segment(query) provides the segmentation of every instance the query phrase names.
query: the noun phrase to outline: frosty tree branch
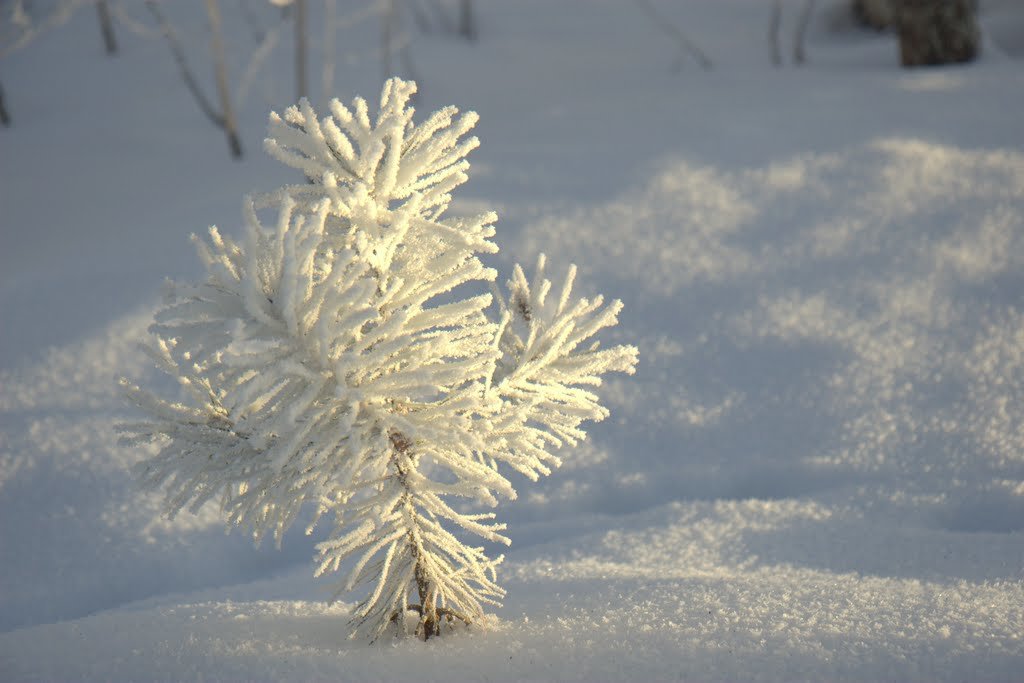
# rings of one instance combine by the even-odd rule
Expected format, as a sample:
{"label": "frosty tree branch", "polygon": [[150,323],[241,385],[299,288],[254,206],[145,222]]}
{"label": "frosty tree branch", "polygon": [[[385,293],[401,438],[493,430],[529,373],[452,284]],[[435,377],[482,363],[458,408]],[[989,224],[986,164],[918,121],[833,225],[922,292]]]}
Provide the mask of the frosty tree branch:
{"label": "frosty tree branch", "polygon": [[[504,296],[494,286],[497,272],[484,266],[477,254],[495,253],[493,212],[467,218],[446,216],[453,190],[467,180],[467,155],[479,142],[466,135],[478,118],[448,106],[415,125],[409,101],[416,85],[393,78],[385,84],[375,119],[359,97],[348,107],[334,99],[328,116],[320,119],[306,100],[271,118],[266,148],[276,158],[302,172],[308,180],[248,202],[245,237],[237,243],[212,227],[208,240],[195,240],[208,277],[202,284],[177,286],[152,326],[151,357],[183,387],[181,400],[164,399],[124,381],[127,396],[150,417],[122,427],[127,443],[157,443],[158,453],[138,466],[142,483],[165,492],[169,515],[218,499],[229,521],[249,529],[257,542],[269,534],[279,543],[304,506],[314,511],[307,532],[329,519],[329,537],[318,545],[317,575],[346,570],[335,597],[366,587],[353,615],[354,635],[375,639],[391,628],[401,633],[408,613],[416,616],[415,634],[424,639],[440,634],[444,624],[482,624],[486,607],[502,600],[495,570],[502,560],[466,543],[472,536],[507,545],[509,541],[493,512],[468,512],[456,499],[485,510],[517,495],[503,471],[510,468],[536,480],[560,464],[556,451],[585,437],[581,423],[609,415],[594,391],[605,372],[633,372],[638,356],[634,346],[599,347],[594,335],[615,323],[622,303],[573,298],[574,267],[553,298],[542,255],[531,282],[517,265]],[[270,225],[258,212],[271,209]]]}

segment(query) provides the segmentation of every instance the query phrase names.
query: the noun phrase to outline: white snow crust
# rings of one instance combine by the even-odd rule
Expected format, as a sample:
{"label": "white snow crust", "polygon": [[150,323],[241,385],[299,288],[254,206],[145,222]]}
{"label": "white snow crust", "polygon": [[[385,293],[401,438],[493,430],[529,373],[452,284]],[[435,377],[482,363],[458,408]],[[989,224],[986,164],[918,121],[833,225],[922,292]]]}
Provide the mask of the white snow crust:
{"label": "white snow crust", "polygon": [[[315,542],[295,528],[277,550],[225,530],[216,506],[165,521],[157,494],[141,492],[128,470],[148,453],[119,447],[113,425],[133,415],[115,384],[121,375],[160,381],[136,346],[157,307],[163,279],[196,280],[200,271],[187,236],[215,223],[224,234],[241,234],[240,197],[297,180],[259,149],[267,112],[292,104],[291,57],[286,34],[240,107],[245,159],[232,162],[222,138],[190,101],[160,38],[123,31],[121,55],[104,57],[93,13],[85,10],[0,63],[0,76],[15,125],[0,131],[0,681],[473,680],[1019,680],[1024,669],[1024,199],[1024,7],[1012,0],[981,0],[984,55],[970,66],[900,70],[894,38],[854,28],[839,0],[819,2],[808,36],[808,65],[772,68],[766,37],[771,3],[754,0],[653,4],[713,58],[703,71],[634,3],[477,0],[478,42],[411,33],[423,114],[449,103],[481,114],[470,176],[451,208],[456,215],[497,207],[498,270],[545,252],[553,273],[578,262],[580,295],[601,291],[626,303],[608,342],[638,345],[641,361],[634,377],[614,377],[600,389],[612,412],[551,476],[535,484],[514,480],[521,497],[496,509],[512,542],[498,576],[507,594],[490,630],[467,629],[428,641],[346,641],[350,603],[326,604],[333,585],[311,578]],[[372,14],[339,39],[336,97],[379,93],[378,26]],[[205,39],[202,9],[164,2],[200,61]],[[228,25],[233,69],[241,73],[253,46],[246,27]],[[784,46],[802,2],[784,2]]]}

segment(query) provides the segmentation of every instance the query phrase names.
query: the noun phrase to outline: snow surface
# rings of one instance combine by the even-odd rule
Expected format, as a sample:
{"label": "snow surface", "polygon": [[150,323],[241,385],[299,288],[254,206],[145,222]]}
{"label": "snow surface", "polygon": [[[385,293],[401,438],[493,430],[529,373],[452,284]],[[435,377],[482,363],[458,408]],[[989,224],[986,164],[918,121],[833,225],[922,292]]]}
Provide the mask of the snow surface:
{"label": "snow surface", "polygon": [[[409,47],[422,87],[421,112],[451,103],[482,114],[470,182],[458,191],[456,209],[498,208],[499,267],[546,252],[552,267],[578,262],[581,287],[620,297],[627,303],[614,339],[641,346],[639,373],[603,387],[613,414],[551,477],[536,484],[517,478],[520,499],[498,508],[514,542],[499,578],[509,593],[491,631],[467,630],[425,644],[410,640],[369,645],[344,639],[347,605],[326,606],[331,583],[311,579],[314,537],[287,536],[282,549],[254,548],[242,534],[225,535],[216,508],[166,521],[155,497],[138,492],[126,470],[140,455],[117,446],[112,426],[129,413],[116,391],[116,376],[148,377],[147,362],[135,348],[156,306],[163,277],[191,279],[200,273],[186,236],[214,222],[230,233],[241,226],[241,195],[295,180],[257,148],[266,114],[292,97],[287,30],[240,110],[247,156],[238,164],[190,100],[161,39],[121,30],[122,54],[106,59],[92,12],[84,11],[0,64],[13,125],[0,138],[0,680],[1019,680],[1024,669],[1024,107],[1024,7],[1013,0],[982,0],[985,55],[972,65],[914,71],[898,69],[894,39],[853,28],[838,1],[817,3],[805,67],[771,68],[766,38],[769,3],[747,0],[655,4],[714,60],[707,72],[685,57],[636,2],[477,1],[482,34],[476,44],[416,32]],[[339,34],[338,97],[378,93],[377,20],[370,14]],[[167,5],[200,66],[206,54],[202,11],[177,3]],[[241,72],[253,45],[244,26],[230,23],[233,69]],[[802,3],[785,2],[784,46]]]}

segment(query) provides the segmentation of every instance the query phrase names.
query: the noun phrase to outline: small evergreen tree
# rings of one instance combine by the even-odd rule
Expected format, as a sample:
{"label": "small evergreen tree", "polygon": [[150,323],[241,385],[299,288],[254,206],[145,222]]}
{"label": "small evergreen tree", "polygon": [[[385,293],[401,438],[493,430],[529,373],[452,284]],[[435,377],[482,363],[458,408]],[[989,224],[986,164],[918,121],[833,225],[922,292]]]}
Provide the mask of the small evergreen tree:
{"label": "small evergreen tree", "polygon": [[[517,265],[503,297],[492,283],[497,276],[476,255],[496,252],[492,212],[470,218],[446,217],[452,190],[467,180],[467,155],[479,142],[464,136],[478,118],[447,106],[415,126],[409,101],[416,85],[393,78],[385,84],[376,121],[371,121],[366,101],[356,98],[351,109],[334,99],[329,116],[319,119],[307,101],[271,117],[266,149],[279,160],[304,172],[307,182],[247,201],[245,238],[237,243],[211,227],[209,241],[195,240],[208,277],[202,284],[175,286],[152,326],[152,359],[184,388],[182,400],[167,400],[122,380],[130,399],[151,416],[147,421],[121,426],[126,443],[157,443],[157,453],[137,466],[144,485],[165,491],[169,515],[218,499],[229,521],[250,529],[257,543],[269,533],[278,543],[305,504],[314,512],[307,534],[324,518],[331,521],[330,537],[318,545],[318,575],[346,569],[336,597],[367,584],[366,594],[355,609],[353,634],[375,639],[392,626],[401,633],[408,612],[419,615],[415,632],[423,640],[440,633],[443,623],[476,622],[504,596],[494,572],[501,559],[463,542],[467,535],[509,544],[492,512],[468,514],[455,498],[490,507],[517,494],[502,471],[506,466],[534,480],[560,463],[555,450],[583,439],[582,422],[608,416],[592,389],[607,371],[633,372],[638,350],[630,345],[601,349],[593,337],[615,322],[622,303],[572,298],[574,267],[554,298],[541,255],[532,283]],[[263,225],[258,212],[277,209],[273,225]]]}

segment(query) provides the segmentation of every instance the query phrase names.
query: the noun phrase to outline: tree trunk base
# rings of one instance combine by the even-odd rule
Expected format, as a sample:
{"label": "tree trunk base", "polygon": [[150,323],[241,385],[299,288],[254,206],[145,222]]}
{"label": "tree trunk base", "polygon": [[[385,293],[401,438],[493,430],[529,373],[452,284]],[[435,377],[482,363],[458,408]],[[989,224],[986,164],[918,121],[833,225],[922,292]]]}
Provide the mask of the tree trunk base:
{"label": "tree trunk base", "polygon": [[978,55],[980,44],[980,31],[976,19],[976,0],[899,0],[896,6],[895,19],[899,34],[901,62],[904,67],[960,63],[973,60]]}
{"label": "tree trunk base", "polygon": [[[441,625],[447,623],[450,628],[454,628],[456,620],[460,621],[466,625],[470,625],[471,621],[468,617],[454,610],[443,607],[436,608],[432,613],[424,614],[421,604],[409,604],[406,609],[421,616],[416,631],[416,636],[425,641],[434,636],[439,636],[441,632]],[[391,617],[391,622],[398,622],[403,616],[396,612]]]}

